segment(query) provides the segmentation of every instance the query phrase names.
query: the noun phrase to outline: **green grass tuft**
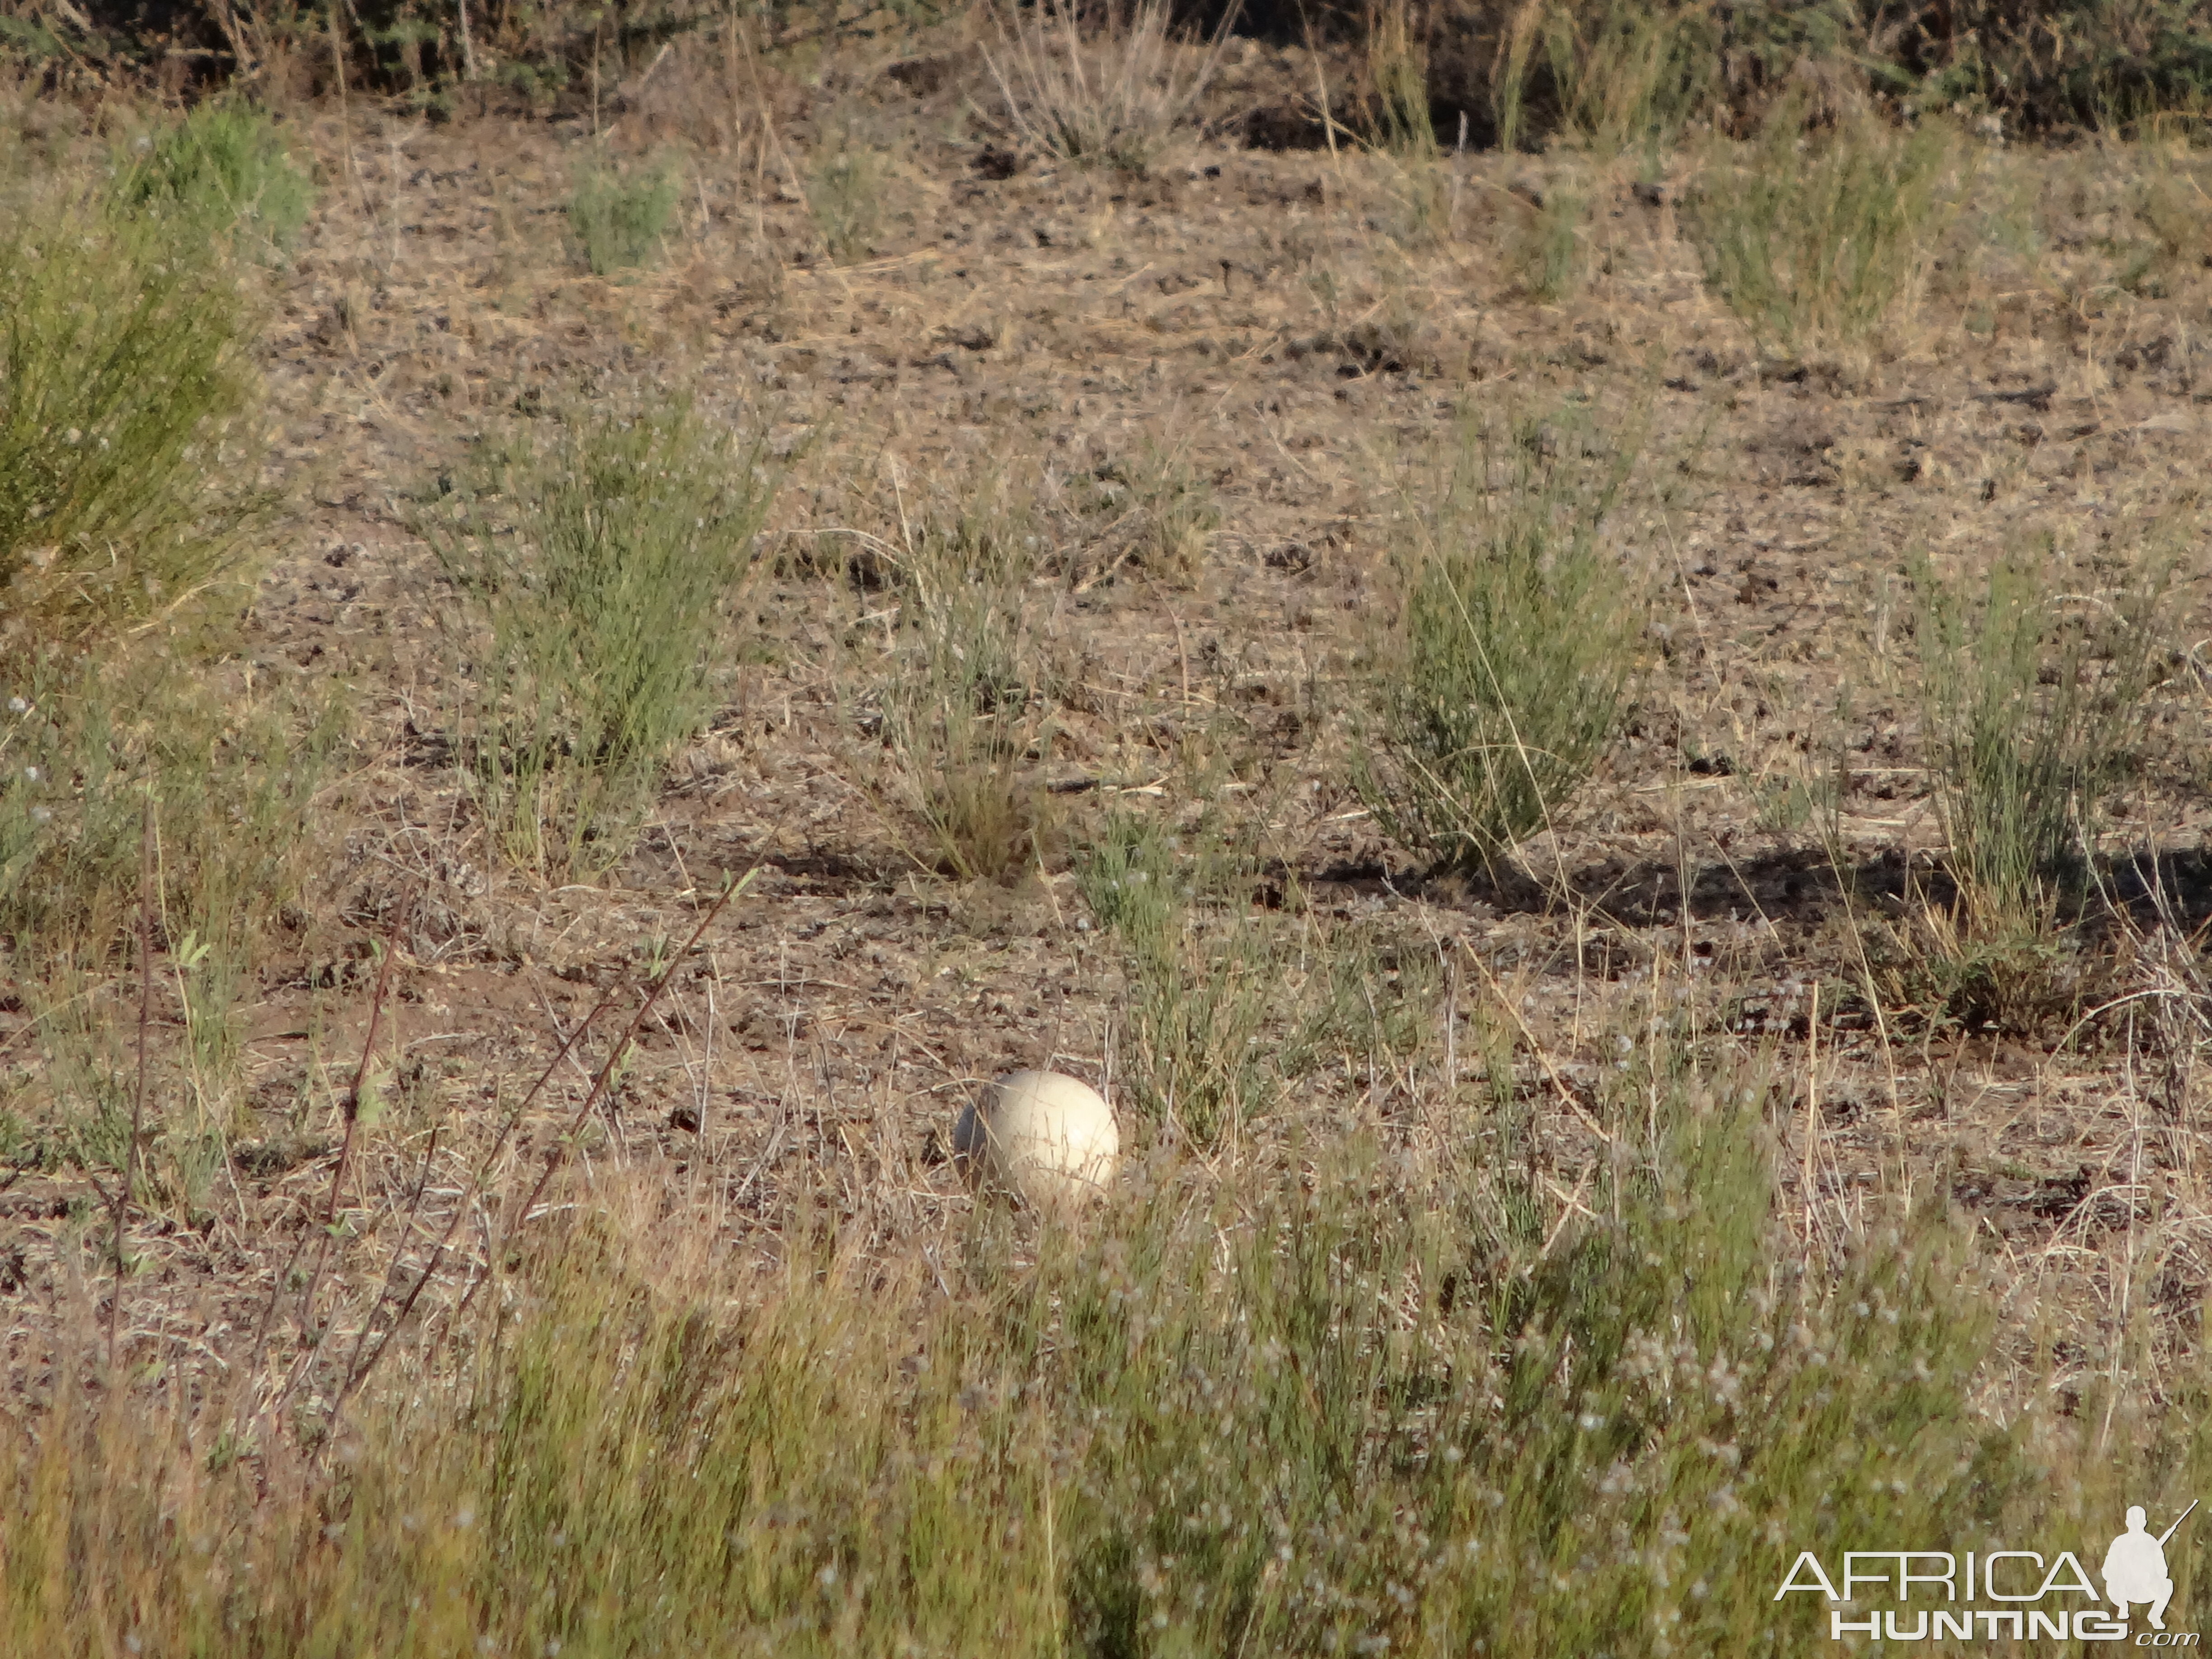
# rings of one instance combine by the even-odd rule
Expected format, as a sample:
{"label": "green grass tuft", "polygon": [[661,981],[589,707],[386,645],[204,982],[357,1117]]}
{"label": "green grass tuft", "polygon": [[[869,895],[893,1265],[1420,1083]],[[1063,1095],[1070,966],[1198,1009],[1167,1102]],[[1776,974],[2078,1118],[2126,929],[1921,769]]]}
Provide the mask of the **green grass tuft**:
{"label": "green grass tuft", "polygon": [[1046,744],[1047,713],[1025,589],[1035,562],[1035,524],[1024,507],[989,487],[954,514],[908,525],[889,574],[900,597],[901,628],[891,674],[882,690],[882,732],[902,775],[899,790],[925,830],[927,864],[959,881],[1011,881],[1042,866],[1054,819],[1030,756]]}
{"label": "green grass tuft", "polygon": [[0,648],[64,647],[109,629],[198,613],[242,599],[248,580],[240,532],[258,505],[254,491],[235,481],[252,475],[246,420],[253,386],[246,356],[252,317],[233,276],[199,233],[158,216],[129,215],[77,196],[52,191],[31,199],[0,235]]}
{"label": "green grass tuft", "polygon": [[2009,557],[1997,564],[1980,596],[1966,599],[1921,556],[1911,571],[1921,605],[1915,628],[1936,804],[1955,876],[1973,914],[1986,925],[2021,925],[2047,915],[2057,902],[2080,890],[2106,799],[2136,759],[2145,722],[2144,696],[2160,670],[2158,616],[2163,584],[2153,577],[2115,605],[2056,603],[2049,597],[2064,586],[2055,560]]}
{"label": "green grass tuft", "polygon": [[1394,632],[1382,642],[1367,693],[1366,741],[1354,777],[1381,827],[1395,839],[1452,866],[1490,865],[1543,827],[1601,759],[1625,714],[1643,619],[1633,586],[1601,534],[1622,485],[1626,461],[1584,453],[1589,435],[1572,423],[1556,429],[1529,422],[1507,434],[1468,428],[1431,503],[1421,510],[1402,560],[1402,610]]}
{"label": "green grass tuft", "polygon": [[810,169],[808,207],[832,259],[842,264],[866,256],[881,229],[885,216],[885,190],[890,173],[889,159],[879,150],[848,135],[815,159]]}
{"label": "green grass tuft", "polygon": [[230,231],[271,252],[289,246],[307,221],[316,195],[312,180],[292,160],[283,136],[267,113],[249,105],[227,101],[201,105],[179,124],[154,136],[143,159],[124,174],[118,187],[121,201],[131,206],[173,212],[183,218],[191,232],[204,234]]}
{"label": "green grass tuft", "polygon": [[454,641],[464,655],[473,694],[456,713],[458,745],[500,843],[514,863],[552,878],[603,872],[624,855],[656,795],[663,767],[712,714],[720,693],[718,656],[732,599],[750,570],[771,489],[757,445],[681,400],[655,411],[579,414],[544,438],[518,428],[488,444],[451,497],[422,514],[422,524],[459,594]]}
{"label": "green grass tuft", "polygon": [[602,277],[654,263],[675,213],[682,183],[675,163],[665,159],[625,167],[594,146],[576,168],[568,211],[569,224],[589,270]]}
{"label": "green grass tuft", "polygon": [[1944,179],[1958,149],[1950,129],[1934,118],[1900,132],[1867,115],[1854,116],[1826,132],[1807,131],[1802,103],[1788,100],[1771,115],[1759,139],[1743,147],[1716,147],[1684,202],[1683,225],[1698,246],[1710,286],[1744,320],[1763,347],[1796,352],[1813,343],[1857,345],[1899,317],[1917,298],[1935,254]]}

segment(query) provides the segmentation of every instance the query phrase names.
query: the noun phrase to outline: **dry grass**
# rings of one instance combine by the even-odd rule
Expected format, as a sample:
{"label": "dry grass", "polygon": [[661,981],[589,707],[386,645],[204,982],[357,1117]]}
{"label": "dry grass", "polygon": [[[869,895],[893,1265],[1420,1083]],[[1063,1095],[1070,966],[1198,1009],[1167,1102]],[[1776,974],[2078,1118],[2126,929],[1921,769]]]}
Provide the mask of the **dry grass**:
{"label": "dry grass", "polygon": [[[1931,1019],[1887,978],[1880,926],[1909,927],[1948,850],[1913,663],[1903,550],[1922,545],[1958,592],[2046,535],[2072,556],[2069,605],[2118,604],[2152,528],[2193,523],[2204,275],[2172,252],[2171,152],[2008,149],[1978,172],[1920,295],[1842,351],[1808,330],[1782,378],[1677,220],[1680,155],[1647,178],[1593,155],[1433,156],[1448,212],[1413,221],[1401,156],[1194,148],[1189,167],[986,168],[957,112],[1006,90],[954,37],[921,40],[881,76],[716,40],[606,94],[599,143],[628,158],[680,147],[689,183],[659,266],[618,284],[581,272],[557,240],[574,147],[541,127],[348,106],[298,124],[331,187],[264,294],[271,568],[223,663],[138,639],[151,684],[209,688],[204,766],[150,715],[122,731],[4,662],[0,833],[50,836],[3,870],[15,934],[0,945],[0,1285],[8,1285],[9,1628],[42,1650],[545,1650],[1141,1647],[1296,1651],[1387,1634],[1398,1650],[1620,1645],[1662,1615],[1679,1650],[1734,1650],[1797,1632],[1767,1620],[1779,1545],[1830,1491],[1865,1525],[1949,1542],[2085,1536],[2203,1482],[2197,1311],[2212,1273],[2212,1172],[2205,1167],[2203,580],[2185,567],[2163,601],[2176,648],[2085,870],[2063,1020]],[[590,883],[513,867],[444,715],[481,693],[483,660],[446,648],[437,561],[394,504],[436,497],[486,429],[684,383],[742,399],[781,471],[753,580],[711,635],[706,716],[637,796],[635,844]],[[1504,869],[1425,879],[1352,791],[1364,650],[1393,599],[1408,459],[1447,457],[1468,401],[1514,416],[1649,409],[1649,459],[1607,525],[1654,589],[1638,707],[1599,765]],[[941,1155],[957,1106],[983,1078],[1037,1063],[1089,1076],[1121,1107],[1133,1174],[1087,1235],[974,1206]],[[815,184],[854,134],[900,160],[866,240],[828,265]],[[1573,281],[1533,284],[1514,234],[1559,178],[1588,192]],[[1315,64],[1224,46],[1220,98],[1307,97]],[[42,167],[88,167],[98,143],[22,105],[9,130]],[[966,756],[1047,831],[948,814]],[[1516,1601],[1491,1573],[1532,1547],[1585,1572]],[[59,930],[27,874],[80,860],[99,877]],[[327,769],[300,765],[310,711],[350,701]],[[146,844],[129,788],[193,776]],[[1109,896],[1139,870],[1171,891],[1154,910]],[[699,933],[729,875],[753,883]]]}
{"label": "dry grass", "polygon": [[1170,8],[1161,0],[1139,0],[1124,11],[1111,7],[1095,14],[1077,0],[1054,0],[1007,17],[994,12],[1000,39],[988,60],[1006,118],[1022,139],[1044,154],[1081,165],[1104,165],[1141,176],[1160,161],[1179,129],[1193,122],[1227,37],[1225,26],[1192,56],[1174,37]]}

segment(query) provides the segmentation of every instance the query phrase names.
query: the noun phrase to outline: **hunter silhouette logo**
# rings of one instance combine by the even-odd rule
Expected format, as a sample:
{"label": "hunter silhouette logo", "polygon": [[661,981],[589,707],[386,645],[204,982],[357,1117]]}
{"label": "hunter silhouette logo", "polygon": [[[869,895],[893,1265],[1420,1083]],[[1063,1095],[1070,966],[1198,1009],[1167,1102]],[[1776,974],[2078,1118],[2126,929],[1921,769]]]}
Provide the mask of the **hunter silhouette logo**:
{"label": "hunter silhouette logo", "polygon": [[[2164,1551],[2198,1504],[2193,1500],[2161,1534],[2150,1533],[2147,1510],[2138,1504],[2126,1510],[2126,1530],[2111,1540],[2101,1565],[2102,1593],[2082,1559],[2065,1549],[2051,1557],[2033,1550],[2003,1549],[1961,1553],[1922,1549],[1851,1550],[1841,1555],[1841,1572],[1832,1572],[1814,1551],[1801,1551],[1774,1595],[1778,1602],[1794,1593],[1815,1593],[1828,1602],[1831,1640],[1859,1634],[1877,1642],[1937,1639],[2124,1642],[2140,1648],[2197,1647],[2202,1639],[2196,1632],[2167,1632],[2165,1616],[2176,1590]],[[2143,1612],[2149,1628],[2130,1632],[2132,1610]]]}
{"label": "hunter silhouette logo", "polygon": [[2108,1600],[2114,1605],[2118,1619],[2127,1619],[2130,1603],[2148,1606],[2148,1621],[2154,1631],[2165,1630],[2164,1613],[2174,1591],[2166,1568],[2163,1547],[2198,1503],[2195,1499],[2166,1532],[2153,1539],[2147,1531],[2147,1511],[2141,1506],[2131,1506],[2125,1514],[2128,1530],[2113,1540],[2105,1557],[2102,1571]]}

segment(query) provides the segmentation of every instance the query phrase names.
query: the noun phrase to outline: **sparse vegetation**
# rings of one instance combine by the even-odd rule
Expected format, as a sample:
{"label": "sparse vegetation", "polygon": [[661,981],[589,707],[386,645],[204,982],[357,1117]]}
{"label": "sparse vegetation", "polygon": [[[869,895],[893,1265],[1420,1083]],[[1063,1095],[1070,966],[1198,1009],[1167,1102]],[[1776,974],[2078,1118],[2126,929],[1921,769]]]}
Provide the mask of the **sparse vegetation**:
{"label": "sparse vegetation", "polygon": [[1515,245],[1522,287],[1530,296],[1546,303],[1556,303],[1568,297],[1581,285],[1589,261],[1583,238],[1588,234],[1589,197],[1580,180],[1561,177],[1547,188],[1540,201],[1529,205],[1522,216]]}
{"label": "sparse vegetation", "polygon": [[1190,122],[1215,69],[1226,31],[1218,32],[1193,64],[1177,47],[1170,6],[1162,0],[1133,0],[1096,14],[1074,0],[1049,0],[1033,8],[993,13],[998,26],[997,46],[988,56],[1005,116],[1018,137],[1043,154],[1081,165],[1103,165],[1141,176],[1158,162],[1178,130]]}
{"label": "sparse vegetation", "polygon": [[[2212,1474],[2203,1346],[2212,869],[2204,839],[2212,595],[2197,558],[2209,266],[2186,108],[2194,19],[2099,8],[1904,14],[1617,3],[1243,9],[1190,40],[1158,7],[512,9],[193,9],[142,61],[97,9],[0,25],[0,1286],[10,1330],[0,1462],[0,1647],[61,1655],[299,1653],[1782,1654],[1826,1638],[1828,1605],[1774,1590],[1800,1548],[2099,1550],[2135,1502],[2163,1529]],[[985,1079],[1046,1066],[1112,1100],[1127,1161],[1080,1217],[975,1201],[951,1142]],[[2203,1622],[2185,1532],[2169,1626]]]}
{"label": "sparse vegetation", "polygon": [[885,157],[879,151],[848,136],[816,158],[811,171],[808,201],[830,257],[842,263],[864,256],[883,222],[888,169]]}
{"label": "sparse vegetation", "polygon": [[[502,1277],[526,1319],[475,1332],[478,1359],[434,1388],[370,1405],[343,1430],[342,1484],[276,1449],[224,1458],[212,1413],[134,1414],[72,1389],[15,1473],[7,1587],[11,1626],[47,1652],[77,1653],[133,1633],[147,1646],[259,1650],[310,1623],[337,1644],[401,1655],[492,1644],[505,1650],[633,1653],[683,1640],[726,1652],[879,1652],[989,1635],[1023,1651],[1120,1652],[1148,1638],[1193,1650],[1316,1650],[1359,1636],[1406,1652],[1541,1654],[1657,1626],[1686,1648],[1766,1650],[1826,1628],[1814,1596],[1774,1607],[1771,1587],[1842,1492],[1870,1528],[1978,1546],[2099,1528],[2101,1484],[2069,1502],[2037,1479],[2027,1447],[1966,1406],[1990,1316],[1942,1222],[1894,1224],[1832,1267],[1806,1256],[1778,1218],[1756,1076],[1662,1076],[1656,1116],[1625,1090],[1616,1166],[1585,1224],[1553,1242],[1528,1226],[1516,1173],[1449,1158],[1377,1187],[1378,1148],[1358,1134],[1325,1152],[1311,1175],[1264,1161],[1216,1180],[1158,1166],[1141,1170],[1089,1237],[1049,1232],[1016,1265],[996,1220],[979,1215],[946,1280],[805,1255],[763,1275],[730,1264],[703,1231],[657,1242],[645,1191],[568,1223]],[[1531,1577],[1526,1563],[1563,1553],[1577,1571]],[[132,1602],[91,1599],[91,1582],[131,1586]]]}
{"label": "sparse vegetation", "polygon": [[1510,150],[1529,131],[1532,103],[1560,138],[1603,161],[1632,154],[1649,168],[1672,150],[1686,125],[1711,107],[1725,62],[1712,15],[1700,5],[1623,3],[1623,0],[1598,0],[1593,4],[1552,3],[1523,7],[1516,15],[1506,43],[1498,90],[1500,143]]}
{"label": "sparse vegetation", "polygon": [[1419,507],[1401,560],[1401,613],[1392,634],[1379,641],[1370,697],[1369,747],[1355,765],[1361,791],[1387,833],[1448,866],[1491,865],[1543,828],[1601,760],[1626,710],[1641,622],[1633,582],[1602,534],[1631,458],[1584,448],[1595,435],[1582,423],[1526,422],[1507,431],[1469,425]]}
{"label": "sparse vegetation", "polygon": [[249,463],[256,447],[250,423],[249,304],[196,227],[116,212],[82,191],[55,186],[32,194],[0,239],[0,287],[9,297],[0,323],[0,652],[66,647],[99,631],[160,618],[179,623],[226,601],[234,609],[252,574],[240,533],[255,503]]}
{"label": "sparse vegetation", "polygon": [[260,249],[278,252],[289,246],[308,217],[315,197],[312,180],[293,161],[281,132],[264,112],[240,102],[204,104],[175,125],[150,137],[142,159],[128,166],[121,177],[121,198],[132,206],[176,214],[185,222],[185,234],[204,236],[233,231]]}
{"label": "sparse vegetation", "polygon": [[1366,71],[1370,88],[1369,124],[1382,148],[1415,166],[1434,162],[1439,151],[1429,106],[1428,76],[1424,49],[1403,0],[1389,0],[1376,8],[1368,30]]}
{"label": "sparse vegetation", "polygon": [[233,944],[242,957],[246,939],[298,878],[295,848],[330,747],[344,723],[343,701],[246,696],[169,650],[111,653],[98,664],[55,654],[14,658],[0,730],[0,934],[34,957],[46,951],[90,968],[118,945],[142,898],[142,831],[150,811],[160,832],[161,892],[170,926]]}
{"label": "sparse vegetation", "polygon": [[1686,224],[1698,244],[1711,287],[1739,314],[1762,343],[1792,352],[1815,342],[1856,345],[1910,308],[1936,254],[1943,183],[1959,153],[1954,135],[1936,118],[1900,132],[1869,116],[1854,116],[1827,132],[1808,132],[1802,102],[1779,106],[1758,139],[1742,149],[1715,148],[1686,206]]}
{"label": "sparse vegetation", "polygon": [[1120,950],[1124,981],[1114,1066],[1127,1102],[1158,1127],[1164,1139],[1210,1152],[1275,1132],[1267,1121],[1323,1073],[1354,1085],[1429,1048],[1426,1026],[1437,1015],[1439,970],[1434,957],[1383,947],[1371,932],[1305,915],[1297,921],[1255,908],[1262,877],[1251,856],[1224,839],[1219,824],[1204,822],[1180,835],[1144,813],[1111,813],[1077,860],[1074,876],[1087,906]]}
{"label": "sparse vegetation", "polygon": [[2154,575],[2122,595],[2117,606],[2088,595],[2066,599],[2063,568],[2054,558],[2008,557],[1995,567],[1982,593],[1967,599],[1922,555],[1912,569],[1920,603],[1916,628],[1936,804],[1956,878],[1978,921],[2018,926],[2050,915],[2062,899],[2078,896],[2094,852],[2106,797],[2137,757],[2146,718],[2143,700],[2161,655],[2156,625],[2163,583]]}
{"label": "sparse vegetation", "polygon": [[892,761],[891,795],[902,798],[924,831],[924,863],[963,881],[1014,879],[1041,866],[1053,818],[1032,755],[1050,744],[1027,587],[1036,562],[1034,520],[1002,485],[984,484],[944,516],[910,517],[902,501],[900,544],[869,549],[865,556],[897,597],[898,629],[890,636],[893,660],[869,710]]}
{"label": "sparse vegetation", "polygon": [[2063,562],[2048,554],[2002,558],[1978,593],[1964,593],[1923,554],[1912,562],[1921,708],[1931,761],[1931,795],[1957,899],[1947,905],[1927,895],[1900,924],[1884,930],[1883,964],[1894,994],[1972,1025],[2031,1031],[2049,1017],[2075,1018],[2086,988],[2081,948],[2072,925],[2092,880],[2109,797],[2136,766],[2149,723],[2146,696],[2163,671],[2158,618],[2167,578],[2155,568],[2137,572],[2116,600],[2066,591]]}
{"label": "sparse vegetation", "polygon": [[1293,1011],[1274,931],[1249,915],[1249,868],[1211,837],[1191,855],[1149,818],[1121,815],[1109,820],[1078,868],[1085,902],[1122,945],[1129,987],[1121,1058],[1127,1094],[1145,1115],[1176,1139],[1208,1149],[1234,1139],[1271,1109],[1295,1074],[1285,1070],[1279,1036],[1268,1029]]}
{"label": "sparse vegetation", "polygon": [[754,441],[702,409],[681,401],[659,409],[583,413],[553,420],[547,435],[517,426],[489,437],[468,477],[421,517],[456,592],[454,643],[471,693],[455,714],[455,733],[488,823],[508,859],[550,879],[603,872],[624,855],[651,800],[660,770],[714,710],[730,603],[749,572],[770,487]]}
{"label": "sparse vegetation", "polygon": [[[235,644],[235,623],[264,562],[252,536],[270,521],[253,469],[261,451],[251,349],[256,305],[213,242],[212,171],[194,171],[190,147],[155,151],[177,190],[160,212],[130,187],[111,196],[49,180],[23,181],[0,252],[0,939],[28,986],[95,986],[127,947],[135,917],[153,908],[162,932],[194,942],[184,1027],[196,1097],[209,1111],[228,1109],[238,1079],[229,1024],[247,964],[279,905],[298,890],[300,838],[322,763],[343,716],[343,699],[243,690],[209,661]],[[93,1023],[53,1048],[58,1063],[77,1066],[77,1082],[37,1094],[66,1126],[112,1116],[113,1035]],[[85,1024],[75,991],[52,997],[62,1024]]]}
{"label": "sparse vegetation", "polygon": [[594,145],[576,166],[568,220],[587,268],[596,276],[605,276],[656,262],[680,198],[681,179],[676,167],[665,158],[627,164]]}
{"label": "sparse vegetation", "polygon": [[1155,441],[1131,456],[1101,462],[1079,481],[1079,508],[1103,526],[1098,534],[1099,556],[1107,557],[1109,570],[1127,566],[1172,583],[1188,585],[1201,568],[1210,539],[1221,523],[1211,483],[1196,471],[1182,447]]}

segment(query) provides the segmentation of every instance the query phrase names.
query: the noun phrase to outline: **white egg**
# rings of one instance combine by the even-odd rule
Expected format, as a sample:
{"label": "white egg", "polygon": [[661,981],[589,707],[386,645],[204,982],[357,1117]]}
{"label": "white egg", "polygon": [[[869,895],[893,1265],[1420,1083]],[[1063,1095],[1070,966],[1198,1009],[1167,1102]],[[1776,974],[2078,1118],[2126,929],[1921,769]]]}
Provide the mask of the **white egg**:
{"label": "white egg", "polygon": [[1118,1165],[1119,1135],[1112,1111],[1102,1096],[1079,1079],[1051,1072],[1024,1071],[1000,1079],[963,1110],[954,1133],[955,1159],[970,1184],[1011,1188],[1031,1206],[1042,1208],[1080,1202],[1102,1192]]}

